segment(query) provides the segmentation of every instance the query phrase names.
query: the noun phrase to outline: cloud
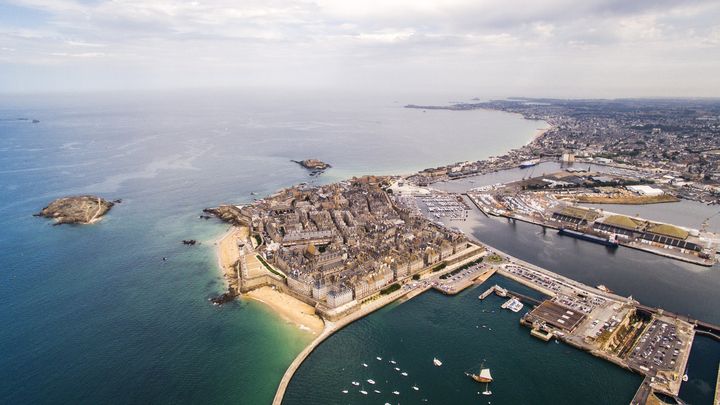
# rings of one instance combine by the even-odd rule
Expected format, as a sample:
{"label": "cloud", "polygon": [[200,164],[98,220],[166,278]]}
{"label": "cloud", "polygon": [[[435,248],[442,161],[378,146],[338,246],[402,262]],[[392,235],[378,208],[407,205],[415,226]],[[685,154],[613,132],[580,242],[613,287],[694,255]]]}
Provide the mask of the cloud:
{"label": "cloud", "polygon": [[[0,53],[0,63],[15,66],[61,66],[63,71],[94,72],[67,78],[68,87],[90,75],[97,82],[88,84],[99,88],[112,87],[117,80],[146,88],[149,83],[168,87],[225,83],[235,86],[265,84],[282,85],[379,87],[420,85],[456,89],[491,84],[500,91],[505,84],[508,94],[521,94],[529,82],[534,91],[551,93],[561,88],[585,89],[587,93],[606,91],[611,80],[614,87],[645,92],[653,87],[671,94],[707,95],[719,79],[707,73],[710,67],[720,68],[720,3],[713,0],[605,0],[547,0],[543,2],[522,0],[374,0],[356,1],[334,0],[243,0],[176,1],[172,0],[101,0],[90,2],[67,0],[10,0],[14,5],[36,13],[36,18],[19,26],[0,25],[0,48],[18,51]],[[693,80],[684,80],[682,89],[667,83],[667,77],[689,75]],[[41,77],[17,82],[44,84]],[[113,71],[103,79],[103,71]]]}

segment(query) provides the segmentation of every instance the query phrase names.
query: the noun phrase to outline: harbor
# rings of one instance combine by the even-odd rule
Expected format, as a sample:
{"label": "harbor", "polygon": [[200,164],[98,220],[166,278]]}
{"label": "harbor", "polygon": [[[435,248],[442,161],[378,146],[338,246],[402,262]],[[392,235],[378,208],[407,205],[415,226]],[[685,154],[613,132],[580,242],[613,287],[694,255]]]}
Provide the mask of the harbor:
{"label": "harbor", "polygon": [[[716,254],[719,248],[720,237],[715,233],[702,229],[689,228],[616,213],[600,208],[590,208],[577,205],[578,202],[597,202],[586,195],[584,189],[576,190],[571,187],[587,186],[586,182],[593,181],[599,184],[615,184],[632,181],[627,176],[600,174],[590,172],[582,176],[562,170],[549,175],[469,190],[463,193],[481,213],[516,221],[521,221],[556,230],[562,235],[613,248],[622,246],[698,265],[712,267],[717,261]],[[666,195],[662,189],[645,186],[626,186],[628,190],[616,186],[604,188],[606,194],[614,197],[606,197],[617,203],[643,198],[644,194],[658,193],[659,196]],[[629,190],[639,190],[633,195]]]}
{"label": "harbor", "polygon": [[[555,339],[646,377],[649,382],[641,385],[640,390],[647,390],[647,398],[660,393],[677,399],[687,364],[697,321],[659,310],[643,306],[633,300],[587,286],[511,257],[486,245],[487,251],[505,258],[505,262],[483,273],[484,281],[495,273],[524,285],[547,296],[544,301],[522,295],[494,285],[480,294],[478,298],[482,301],[492,294],[511,299],[502,304],[500,308],[517,307],[524,300],[534,307],[521,318],[521,323],[531,328],[531,335],[546,341]],[[292,375],[312,351],[331,334],[366,315],[418,289],[422,292],[438,286],[441,275],[435,275],[392,295],[373,303],[364,310],[355,313],[338,324],[330,324],[324,333],[295,360],[283,379],[274,404],[282,404],[282,398]],[[462,281],[466,288],[474,283],[467,284],[468,280],[477,281],[469,271]],[[720,331],[720,326],[704,323],[705,328]],[[658,342],[662,345],[662,349],[654,345]],[[674,351],[667,354],[665,347]],[[453,269],[443,272],[449,275]]]}

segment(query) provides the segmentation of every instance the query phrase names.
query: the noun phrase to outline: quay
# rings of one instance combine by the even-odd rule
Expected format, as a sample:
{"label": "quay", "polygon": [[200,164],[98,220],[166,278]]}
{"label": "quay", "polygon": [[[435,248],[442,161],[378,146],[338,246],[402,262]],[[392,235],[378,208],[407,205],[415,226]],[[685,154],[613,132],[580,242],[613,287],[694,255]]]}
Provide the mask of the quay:
{"label": "quay", "polygon": [[[463,193],[464,197],[468,198],[483,215],[488,216],[503,217],[512,222],[518,221],[543,227],[545,229],[553,229],[560,230],[564,228],[569,228],[583,232],[588,231],[592,234],[597,231],[598,226],[607,228],[606,223],[596,221],[591,230],[591,222],[584,217],[574,217],[566,215],[560,215],[556,212],[551,218],[547,212],[537,212],[525,214],[508,209],[497,209],[486,206],[474,195]],[[633,238],[620,237],[613,242],[617,245],[680,261],[707,267],[712,267],[717,261],[715,257],[707,258],[687,253],[669,243],[664,247],[653,245],[640,237],[641,231],[630,231],[619,228],[615,231],[624,234],[633,235]],[[625,216],[605,211],[603,215],[621,217]],[[660,226],[672,226],[667,224],[655,223]],[[578,229],[579,224],[583,224],[583,230]]]}
{"label": "quay", "polygon": [[500,297],[514,297],[521,301],[522,301],[531,305],[540,305],[541,301],[523,294],[518,293],[504,288],[497,285],[494,285],[477,297],[482,301],[490,295],[494,293]]}

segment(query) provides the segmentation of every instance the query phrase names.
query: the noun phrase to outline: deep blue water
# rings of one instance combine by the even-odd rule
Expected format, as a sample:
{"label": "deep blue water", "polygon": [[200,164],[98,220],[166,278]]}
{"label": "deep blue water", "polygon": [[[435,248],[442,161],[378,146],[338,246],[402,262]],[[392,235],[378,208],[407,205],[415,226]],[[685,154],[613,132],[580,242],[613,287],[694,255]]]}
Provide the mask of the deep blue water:
{"label": "deep blue water", "polygon": [[[417,99],[359,97],[315,94],[181,93],[139,93],[0,98],[0,325],[0,403],[26,404],[57,403],[269,403],[280,377],[291,360],[312,337],[278,318],[259,303],[243,300],[217,309],[206,300],[226,288],[216,266],[213,242],[227,226],[197,218],[203,208],[225,202],[242,203],[251,200],[251,191],[264,195],[279,188],[310,180],[306,172],[288,160],[315,157],[331,162],[335,167],[315,181],[326,182],[366,173],[403,173],[446,162],[486,157],[527,142],[540,124],[502,113],[477,111],[463,114],[402,109],[402,105]],[[98,225],[52,227],[49,221],[31,216],[56,197],[89,192],[111,199],[124,199]],[[185,247],[179,241],[189,238],[200,240],[201,246]],[[36,124],[17,118],[40,119]]]}
{"label": "deep blue water", "polygon": [[[541,341],[529,335],[529,330],[518,323],[522,314],[500,309],[503,299],[493,295],[481,302],[477,297],[487,286],[498,284],[529,296],[538,296],[535,292],[499,276],[493,276],[484,285],[450,297],[431,291],[402,304],[390,306],[345,328],[320,345],[300,368],[289,386],[284,403],[289,405],[313,403],[354,404],[410,403],[447,404],[493,403],[508,404],[628,404],[642,380],[639,376],[563,344]],[[464,375],[465,370],[477,373],[482,362],[491,369],[494,380],[490,387],[493,394],[489,398],[479,393],[486,388]],[[432,361],[435,356],[443,361],[442,367],[435,367]],[[408,373],[407,378],[394,370],[396,366]],[[364,386],[354,387],[352,381],[364,382]],[[369,392],[366,396],[358,392],[362,387]],[[376,381],[375,386],[367,383],[367,378]],[[397,362],[397,366],[387,363],[391,359]],[[412,390],[416,384],[421,390]]]}

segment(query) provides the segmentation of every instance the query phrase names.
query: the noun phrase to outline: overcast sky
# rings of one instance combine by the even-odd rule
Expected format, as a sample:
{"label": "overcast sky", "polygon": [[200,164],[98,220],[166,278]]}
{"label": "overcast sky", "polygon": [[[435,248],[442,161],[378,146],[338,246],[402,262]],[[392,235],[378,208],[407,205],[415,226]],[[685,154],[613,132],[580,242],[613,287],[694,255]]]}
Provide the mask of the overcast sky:
{"label": "overcast sky", "polygon": [[234,0],[163,1],[144,0],[84,1],[62,0],[0,0],[0,92],[33,92],[49,90],[79,90],[264,86],[280,88],[458,92],[497,96],[508,95],[579,97],[671,96],[720,96],[720,1],[572,0],[440,0],[358,0],[336,1]]}

